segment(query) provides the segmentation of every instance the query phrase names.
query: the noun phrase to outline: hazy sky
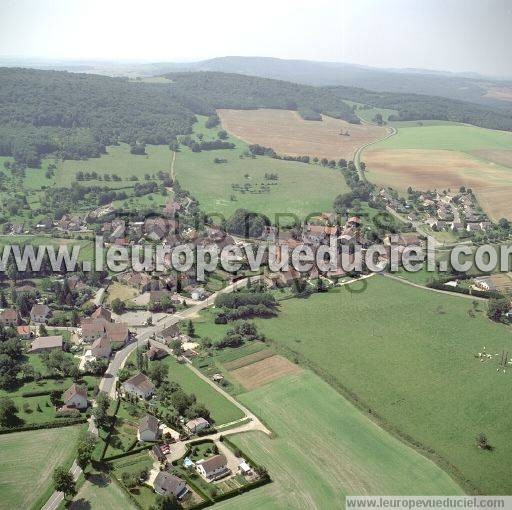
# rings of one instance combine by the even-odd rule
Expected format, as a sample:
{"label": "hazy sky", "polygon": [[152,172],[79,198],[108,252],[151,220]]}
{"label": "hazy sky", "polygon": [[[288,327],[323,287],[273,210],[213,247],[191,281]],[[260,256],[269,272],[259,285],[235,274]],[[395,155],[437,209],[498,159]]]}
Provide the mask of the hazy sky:
{"label": "hazy sky", "polygon": [[194,60],[227,55],[251,55],[349,62],[382,67],[409,67],[461,71],[475,71],[488,74],[512,75],[512,0],[190,0],[0,0],[0,56],[15,56],[78,59],[94,58],[157,61]]}

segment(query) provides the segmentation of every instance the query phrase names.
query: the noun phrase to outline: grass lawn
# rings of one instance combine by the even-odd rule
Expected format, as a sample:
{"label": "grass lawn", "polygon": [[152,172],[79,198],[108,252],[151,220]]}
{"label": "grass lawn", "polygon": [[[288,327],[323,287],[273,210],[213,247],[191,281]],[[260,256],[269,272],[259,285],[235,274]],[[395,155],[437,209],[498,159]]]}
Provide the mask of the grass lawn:
{"label": "grass lawn", "polygon": [[[339,171],[325,168],[317,165],[278,160],[266,157],[247,158],[239,159],[240,154],[247,149],[247,144],[233,137],[229,137],[228,141],[235,143],[237,148],[230,150],[218,150],[195,153],[183,146],[177,154],[175,168],[177,178],[183,188],[189,190],[198,200],[202,209],[208,213],[218,213],[228,217],[238,208],[246,208],[252,211],[262,213],[273,219],[276,213],[291,213],[303,218],[306,214],[332,210],[332,202],[338,194],[349,191],[342,175]],[[204,117],[194,127],[194,132],[203,134],[205,139],[213,139],[221,128],[217,126],[209,130],[204,127]],[[265,181],[265,173],[277,173],[279,177],[278,181]],[[232,185],[251,186],[253,190],[243,193],[233,188]],[[213,162],[214,158],[225,158],[227,163],[217,164]],[[268,184],[268,192],[259,192],[260,184]]]}
{"label": "grass lawn", "polygon": [[135,297],[139,294],[137,290],[131,287],[122,284],[117,282],[114,282],[109,285],[108,290],[106,301],[107,304],[111,304],[113,300],[118,299],[124,302],[129,301]]}
{"label": "grass lawn", "polygon": [[265,420],[276,434],[276,438],[270,439],[257,431],[229,438],[240,448],[268,469],[274,483],[218,505],[220,509],[249,508],[267,509],[282,508],[333,508],[334,502],[339,502],[339,508],[343,507],[343,497],[347,494],[461,494],[461,490],[450,477],[434,464],[375,425],[331,387],[309,370],[275,381],[261,388],[239,396],[240,400]]}
{"label": "grass lawn", "polygon": [[106,475],[101,473],[96,473],[90,475],[78,492],[69,508],[72,510],[102,510],[106,508],[110,510],[129,510],[136,509],[136,507],[121,488]]}
{"label": "grass lawn", "polygon": [[46,490],[51,485],[53,470],[58,466],[70,466],[74,456],[76,443],[82,426],[72,426],[61,428],[13,433],[0,435],[0,448],[2,460],[0,464],[0,509],[30,508]]}
{"label": "grass lawn", "polygon": [[[496,372],[501,352],[510,350],[510,328],[488,321],[482,303],[475,319],[470,317],[472,301],[415,288],[377,276],[353,286],[358,292],[349,292],[345,286],[327,294],[317,294],[305,300],[293,299],[282,302],[279,318],[255,321],[262,332],[286,349],[290,357],[305,358],[334,386],[358,399],[363,407],[382,417],[390,427],[411,437],[433,451],[433,455],[451,465],[468,481],[467,486],[491,494],[506,494],[512,492],[512,480],[509,475],[512,461],[512,444],[509,440],[512,414],[509,403],[512,387],[511,370]],[[494,448],[493,452],[479,450],[475,445],[475,436],[482,431]],[[491,361],[482,363],[474,356],[485,347],[489,353],[496,354]]]}

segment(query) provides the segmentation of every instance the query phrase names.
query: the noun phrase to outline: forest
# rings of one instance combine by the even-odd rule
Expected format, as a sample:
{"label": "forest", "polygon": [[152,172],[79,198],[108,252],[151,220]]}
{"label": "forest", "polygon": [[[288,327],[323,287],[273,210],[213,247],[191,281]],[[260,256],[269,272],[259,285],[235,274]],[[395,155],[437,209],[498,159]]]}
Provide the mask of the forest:
{"label": "forest", "polygon": [[441,120],[466,123],[485,128],[508,131],[512,131],[512,108],[509,112],[503,107],[497,108],[449,98],[408,93],[374,92],[364,89],[338,86],[326,88],[339,98],[369,105],[380,108],[398,110],[398,115],[389,117],[389,121],[398,120],[402,121],[415,120]]}

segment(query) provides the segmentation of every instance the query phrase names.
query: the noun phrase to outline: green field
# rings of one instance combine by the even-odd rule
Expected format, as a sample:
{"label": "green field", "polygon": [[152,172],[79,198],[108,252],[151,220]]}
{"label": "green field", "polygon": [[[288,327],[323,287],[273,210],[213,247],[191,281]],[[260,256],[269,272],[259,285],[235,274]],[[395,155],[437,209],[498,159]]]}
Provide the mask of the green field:
{"label": "green field", "polygon": [[144,182],[145,174],[153,175],[160,171],[169,172],[172,154],[168,147],[164,145],[155,146],[150,144],[146,148],[147,155],[134,155],[130,153],[129,145],[124,144],[117,146],[109,146],[106,154],[98,158],[92,158],[83,161],[67,160],[59,164],[55,177],[55,181],[58,186],[69,186],[75,184],[75,176],[78,171],[89,172],[95,171],[99,174],[116,174],[123,180],[118,182],[114,181],[82,181],[83,185],[92,184],[115,188],[133,187],[134,182],[128,179],[133,175],[137,176],[140,183]]}
{"label": "green field", "polygon": [[72,510],[102,510],[107,508],[110,510],[131,510],[136,508],[123,490],[106,475],[100,473],[96,474],[91,474],[80,489],[69,507]]}
{"label": "green field", "polygon": [[337,503],[342,507],[344,495],[353,494],[460,494],[461,490],[450,477],[434,464],[375,425],[338,393],[312,372],[304,372],[283,378],[239,397],[241,401],[259,415],[277,435],[273,440],[258,432],[244,434],[231,438],[238,447],[269,470],[274,483],[219,505],[219,509],[250,508],[266,509],[281,508],[335,508]]}
{"label": "green field", "polygon": [[51,485],[52,476],[54,468],[62,465],[70,466],[74,456],[75,446],[82,426],[72,426],[60,428],[13,433],[0,435],[0,449],[1,453],[0,472],[0,509],[11,510],[17,508],[29,509],[47,489]]}
{"label": "green field", "polygon": [[[348,286],[362,291],[351,293],[345,286],[327,294],[317,294],[307,299],[282,300],[279,318],[256,321],[261,330],[292,358],[296,357],[311,365],[324,379],[359,402],[363,408],[384,419],[385,426],[422,444],[441,465],[466,481],[465,488],[491,494],[506,494],[512,492],[512,480],[508,474],[512,464],[512,444],[509,440],[512,413],[508,402],[512,387],[511,370],[496,372],[502,351],[510,351],[510,329],[486,319],[485,304],[479,304],[475,319],[468,314],[473,307],[472,300],[416,288],[375,275],[367,281]],[[494,451],[483,451],[475,447],[475,436],[481,432],[486,434]],[[485,348],[494,358],[483,364],[474,356]],[[215,326],[198,325],[197,332],[206,331],[215,338]]]}
{"label": "green field", "polygon": [[438,121],[433,125],[425,123],[422,127],[417,124],[406,127],[400,127],[396,135],[371,146],[371,150],[376,149],[414,149],[459,151],[471,153],[479,149],[510,149],[512,145],[512,133],[503,131],[490,130],[468,125],[448,124],[440,125]]}
{"label": "green field", "polygon": [[[240,154],[247,149],[247,144],[230,136],[228,140],[236,144],[236,148],[231,150],[217,150],[194,153],[184,146],[177,155],[175,169],[177,178],[183,188],[188,190],[199,202],[202,209],[208,213],[218,213],[229,217],[237,208],[244,208],[267,215],[271,220],[276,213],[292,213],[301,217],[312,212],[332,211],[332,202],[337,195],[349,190],[340,171],[325,168],[317,165],[278,160],[261,156],[254,159],[249,157],[239,158]],[[194,130],[203,134],[206,139],[214,138],[220,128],[204,129],[204,117],[199,121]],[[233,189],[232,185],[246,186],[251,185],[255,191],[243,193]],[[265,181],[265,173],[278,173],[279,181]],[[270,191],[258,193],[261,183],[269,183]],[[217,164],[213,162],[214,158],[226,158],[228,163]]]}

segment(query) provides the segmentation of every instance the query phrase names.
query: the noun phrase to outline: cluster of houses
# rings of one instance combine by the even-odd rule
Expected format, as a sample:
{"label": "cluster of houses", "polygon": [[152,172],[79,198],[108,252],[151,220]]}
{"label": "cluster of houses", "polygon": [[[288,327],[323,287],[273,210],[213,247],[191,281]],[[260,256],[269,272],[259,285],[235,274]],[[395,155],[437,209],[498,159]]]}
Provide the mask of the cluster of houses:
{"label": "cluster of houses", "polygon": [[91,356],[95,358],[109,358],[112,351],[122,348],[129,341],[130,333],[127,324],[123,323],[113,322],[111,312],[100,305],[90,316],[81,320],[80,330],[82,341],[91,345],[90,350],[86,352],[86,357]]}
{"label": "cluster of houses", "polygon": [[391,189],[380,189],[378,196],[381,201],[397,212],[407,214],[407,219],[413,223],[422,223],[428,225],[432,230],[437,231],[449,230],[457,233],[487,231],[492,228],[492,223],[484,213],[479,209],[478,204],[473,194],[465,190],[457,192],[443,191],[444,192],[431,191],[422,193],[414,191],[407,199],[399,197]]}

